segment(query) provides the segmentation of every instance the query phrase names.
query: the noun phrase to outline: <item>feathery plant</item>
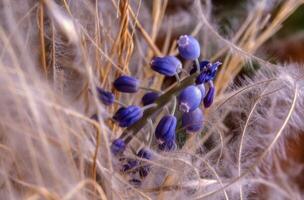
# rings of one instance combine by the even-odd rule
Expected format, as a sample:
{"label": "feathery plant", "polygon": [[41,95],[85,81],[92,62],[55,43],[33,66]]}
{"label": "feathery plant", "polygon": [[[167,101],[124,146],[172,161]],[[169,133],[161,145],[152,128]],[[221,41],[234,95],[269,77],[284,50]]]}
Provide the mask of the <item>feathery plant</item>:
{"label": "feathery plant", "polygon": [[[297,140],[304,130],[303,71],[300,65],[290,63],[283,66],[268,61],[267,54],[258,50],[282,27],[284,21],[303,4],[302,0],[276,0],[247,1],[243,5],[242,18],[231,16],[230,35],[222,33],[213,12],[212,0],[179,1],[159,0],[150,1],[56,0],[2,0],[1,4],[0,21],[0,108],[2,112],[0,123],[0,196],[4,199],[250,199],[303,199],[303,190],[292,180],[293,176],[303,177],[301,165],[292,162],[292,172],[288,171],[286,165],[282,165],[290,156],[287,146],[290,140]],[[259,65],[253,76],[241,79],[237,77],[243,68],[252,68]],[[170,9],[177,3],[178,14],[174,15]]]}

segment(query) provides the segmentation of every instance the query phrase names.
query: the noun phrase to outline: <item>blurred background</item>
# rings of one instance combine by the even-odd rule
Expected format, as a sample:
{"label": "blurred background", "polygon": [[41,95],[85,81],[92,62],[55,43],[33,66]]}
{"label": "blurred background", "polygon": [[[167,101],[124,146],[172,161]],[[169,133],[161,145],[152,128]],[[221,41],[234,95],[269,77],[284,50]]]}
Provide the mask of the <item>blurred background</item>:
{"label": "blurred background", "polygon": [[[117,105],[105,107],[99,105],[92,94],[92,87],[99,86],[115,94],[116,99],[128,104],[139,104],[142,91],[137,95],[120,94],[112,88],[113,80],[123,73],[138,77],[142,84],[157,89],[165,88],[175,82],[175,78],[165,78],[153,72],[150,68],[151,57],[166,55],[178,55],[176,48],[176,39],[182,34],[191,34],[199,40],[201,45],[201,58],[213,61],[220,60],[223,64],[215,82],[218,102],[224,101],[233,91],[246,86],[246,77],[253,84],[259,80],[254,77],[264,68],[274,73],[283,71],[280,66],[288,71],[288,67],[293,67],[300,71],[304,71],[304,0],[71,0],[0,0],[0,49],[2,50],[0,72],[1,90],[0,107],[3,113],[0,123],[2,149],[10,150],[18,157],[17,161],[7,162],[7,152],[0,157],[2,174],[17,177],[15,181],[8,176],[0,180],[0,198],[11,193],[9,186],[16,189],[17,193],[31,195],[38,191],[45,195],[47,189],[56,194],[65,194],[74,189],[75,185],[92,177],[89,172],[92,167],[91,159],[93,151],[96,160],[101,161],[99,180],[93,184],[105,186],[107,194],[112,194],[105,171],[109,169],[107,152],[109,145],[103,139],[98,153],[94,128],[102,126],[103,136],[110,141],[120,136],[123,130],[107,119],[118,107]],[[292,187],[304,194],[304,133],[299,131],[303,126],[298,126],[296,130],[291,128],[278,146],[286,150],[286,155],[271,153],[273,160],[278,161],[283,172],[283,177],[276,177],[278,168],[272,163],[269,171],[265,170],[265,178],[275,182],[283,181],[279,185],[287,191]],[[254,100],[250,95],[259,95],[254,88],[252,94],[243,94],[230,101],[232,106],[240,98],[247,99],[241,111],[236,111],[238,118],[231,117],[234,107],[228,106],[224,114],[214,112],[216,127],[229,138],[237,138],[226,146],[232,153],[231,157],[236,158],[232,145],[237,146],[249,108]],[[231,162],[231,166],[222,166],[216,161],[214,165],[221,176],[228,179],[238,176],[236,171],[235,162]],[[256,199],[267,199],[266,193],[275,191],[261,185],[261,187],[255,188],[252,192]],[[276,122],[264,127],[257,127],[256,131],[276,130],[282,116],[272,116]],[[98,124],[89,118],[99,110],[105,119]],[[290,101],[291,97],[277,97],[286,109],[286,101]],[[192,66],[191,62],[183,61],[185,72]],[[49,151],[52,159],[46,159],[41,149]],[[37,112],[36,122],[26,109]],[[27,182],[45,186],[32,189]],[[20,96],[19,91],[29,91],[27,98]],[[16,176],[17,167],[21,169],[23,176]],[[214,138],[214,146],[221,145],[218,138]],[[74,147],[73,152],[68,152],[66,147]],[[29,158],[38,159],[34,165]],[[31,169],[38,164],[34,175]],[[175,175],[183,174],[183,167]],[[257,108],[256,116],[263,116],[259,112]],[[257,78],[269,79],[266,75]],[[22,83],[24,75],[28,81]],[[29,141],[26,145],[22,144],[23,140]],[[45,140],[52,135],[52,141]],[[297,115],[304,112],[296,110]],[[36,146],[31,144],[34,139]],[[269,136],[267,142],[273,139]],[[259,170],[263,172],[263,165]],[[229,155],[226,164],[230,161]],[[265,100],[266,110],[268,105]],[[117,184],[119,190],[121,185]]]}

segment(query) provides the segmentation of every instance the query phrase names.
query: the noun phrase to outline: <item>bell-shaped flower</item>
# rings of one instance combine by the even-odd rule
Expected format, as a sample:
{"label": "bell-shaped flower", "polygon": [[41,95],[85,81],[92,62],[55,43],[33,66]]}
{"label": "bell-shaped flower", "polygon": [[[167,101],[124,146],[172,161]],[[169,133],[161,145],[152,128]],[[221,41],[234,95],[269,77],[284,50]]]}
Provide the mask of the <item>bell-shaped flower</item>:
{"label": "bell-shaped flower", "polygon": [[163,143],[158,145],[158,149],[162,151],[168,151],[166,152],[170,151],[174,151],[177,147],[176,142],[175,144],[175,139],[167,141],[166,141]]}
{"label": "bell-shaped flower", "polygon": [[156,92],[148,92],[142,97],[141,101],[144,106],[154,103],[156,99],[160,96],[160,94]]}
{"label": "bell-shaped flower", "polygon": [[178,97],[179,105],[179,110],[183,112],[189,112],[195,110],[200,104],[202,96],[202,94],[199,88],[193,85],[191,85],[182,90]]}
{"label": "bell-shaped flower", "polygon": [[168,77],[174,76],[181,71],[182,67],[182,63],[174,56],[166,56],[162,57],[156,57],[152,59],[151,64],[151,68],[155,71],[166,76],[170,76]]}
{"label": "bell-shaped flower", "polygon": [[97,94],[99,99],[102,103],[106,105],[110,105],[114,103],[115,98],[113,93],[106,91],[103,89],[99,87],[95,88],[97,89]]}
{"label": "bell-shaped flower", "polygon": [[167,141],[172,140],[175,138],[175,133],[177,122],[177,120],[175,116],[171,115],[167,115],[163,117],[158,124],[155,130],[155,136],[157,140],[161,143],[163,143]]}
{"label": "bell-shaped flower", "polygon": [[181,36],[180,36],[177,42],[178,46],[179,53],[181,57],[187,60],[194,60],[198,58],[199,58],[200,54],[200,46],[198,41],[193,37],[189,35],[183,35]]}
{"label": "bell-shaped flower", "polygon": [[202,70],[200,74],[196,79],[196,84],[201,84],[206,83],[215,79],[215,78],[218,68],[222,63],[221,62],[217,62],[213,64],[209,66],[208,66]]}
{"label": "bell-shaped flower", "polygon": [[130,76],[126,76],[124,75],[119,77],[114,81],[113,85],[115,89],[121,92],[130,93],[134,93],[138,91],[139,87],[139,80],[134,77]]}
{"label": "bell-shaped flower", "polygon": [[112,143],[111,146],[110,150],[111,148],[111,152],[115,155],[118,155],[124,152],[124,151],[126,147],[125,141],[123,139],[117,138],[119,139],[115,139]]}
{"label": "bell-shaped flower", "polygon": [[201,130],[203,126],[204,115],[203,114],[202,110],[200,108],[196,108],[194,111],[186,113],[183,113],[182,118],[182,127],[184,127],[187,131],[192,132],[197,132]]}
{"label": "bell-shaped flower", "polygon": [[133,106],[123,107],[122,107],[114,114],[113,119],[118,123],[120,127],[128,127],[132,125],[138,121],[138,120],[142,118],[143,114],[143,109],[138,106],[137,106],[131,105]]}

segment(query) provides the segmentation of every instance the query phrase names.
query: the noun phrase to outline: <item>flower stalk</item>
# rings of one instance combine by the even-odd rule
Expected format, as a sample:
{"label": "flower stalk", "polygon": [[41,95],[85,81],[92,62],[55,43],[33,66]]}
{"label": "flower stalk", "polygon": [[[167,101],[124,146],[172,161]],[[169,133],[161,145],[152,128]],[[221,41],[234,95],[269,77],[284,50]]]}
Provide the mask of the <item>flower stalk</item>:
{"label": "flower stalk", "polygon": [[199,74],[199,72],[197,72],[186,78],[182,79],[180,83],[176,83],[173,87],[163,94],[155,101],[156,105],[156,106],[145,110],[143,114],[143,117],[131,126],[126,129],[119,138],[122,139],[126,138],[125,139],[125,143],[128,144],[132,139],[146,124],[149,118],[156,112],[160,109],[164,107],[165,105],[171,101],[171,99],[183,89],[188,86],[194,83],[196,79]]}

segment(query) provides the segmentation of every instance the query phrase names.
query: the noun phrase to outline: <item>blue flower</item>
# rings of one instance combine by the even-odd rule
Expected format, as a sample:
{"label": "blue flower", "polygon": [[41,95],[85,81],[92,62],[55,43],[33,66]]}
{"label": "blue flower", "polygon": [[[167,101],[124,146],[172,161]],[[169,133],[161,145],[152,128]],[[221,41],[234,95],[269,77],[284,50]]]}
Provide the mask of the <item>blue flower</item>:
{"label": "blue flower", "polygon": [[156,99],[160,96],[160,94],[156,92],[148,92],[143,96],[141,101],[144,106],[154,103]]}
{"label": "blue flower", "polygon": [[142,148],[142,150],[141,148],[137,154],[138,157],[149,160],[152,158],[152,154],[151,151],[145,148]]}
{"label": "blue flower", "polygon": [[138,161],[134,159],[128,159],[127,163],[123,165],[121,170],[123,171],[121,172],[125,172],[128,171],[132,169],[138,165]]}
{"label": "blue flower", "polygon": [[158,145],[159,150],[164,151],[172,151],[176,149],[177,147],[176,142],[175,144],[175,139],[173,140],[166,141],[163,143]]}
{"label": "blue flower", "polygon": [[182,118],[182,125],[187,131],[192,132],[197,132],[202,129],[203,125],[204,116],[202,110],[199,108],[198,108],[194,110],[194,111],[186,113],[183,113]]}
{"label": "blue flower", "polygon": [[[206,60],[204,60],[199,63],[200,65],[200,71],[203,71],[209,64],[210,66],[210,61]],[[197,68],[195,65],[194,63],[194,65],[190,71],[190,74],[192,74],[196,72]]]}
{"label": "blue flower", "polygon": [[178,97],[179,103],[179,110],[183,112],[189,112],[195,110],[200,104],[202,96],[202,94],[199,88],[193,85],[191,85],[182,90]]}
{"label": "blue flower", "polygon": [[149,174],[150,170],[150,166],[146,165],[139,168],[139,174],[141,178],[144,178]]}
{"label": "blue flower", "polygon": [[200,47],[199,43],[194,37],[187,35],[181,35],[177,42],[178,46],[179,53],[181,56],[182,57],[187,60],[193,60],[197,59],[200,55]]}
{"label": "blue flower", "polygon": [[213,86],[211,86],[208,91],[205,97],[204,98],[204,104],[205,108],[206,108],[210,107],[213,102],[215,94],[215,87]]}
{"label": "blue flower", "polygon": [[113,119],[118,122],[120,127],[128,127],[132,125],[138,121],[143,115],[143,113],[142,109],[138,106],[131,105],[133,106],[123,107],[122,107],[114,114]]}
{"label": "blue flower", "polygon": [[[142,148],[137,154],[138,157],[143,158],[149,160],[152,158],[152,152],[145,148]],[[141,178],[143,178],[147,176],[150,171],[150,166],[148,163],[147,165],[141,166],[138,171],[139,171],[139,174]]]}
{"label": "blue flower", "polygon": [[219,66],[223,63],[220,62],[217,62],[213,64],[204,68],[200,74],[197,78],[196,80],[196,84],[200,84],[209,82],[210,81],[214,80],[215,77]]}
{"label": "blue flower", "polygon": [[160,143],[162,143],[166,141],[173,140],[175,137],[175,131],[177,123],[176,117],[172,115],[167,115],[163,117],[158,124],[155,130],[155,136],[157,140],[159,140]]}
{"label": "blue flower", "polygon": [[116,139],[112,142],[111,147],[111,151],[114,155],[118,155],[123,153],[126,147],[125,141],[123,139],[117,138],[119,139]]}
{"label": "blue flower", "polygon": [[139,80],[134,77],[130,76],[125,76],[125,75],[118,77],[113,84],[115,89],[121,92],[130,93],[134,93],[138,91],[139,87]]}
{"label": "blue flower", "polygon": [[106,91],[99,87],[95,88],[97,89],[97,94],[99,99],[102,103],[106,105],[110,105],[114,103],[115,98],[113,93],[109,92]]}
{"label": "blue flower", "polygon": [[176,57],[172,56],[165,56],[163,57],[156,57],[152,59],[151,64],[151,68],[155,71],[166,76],[173,76],[181,71],[182,67],[182,64]]}

